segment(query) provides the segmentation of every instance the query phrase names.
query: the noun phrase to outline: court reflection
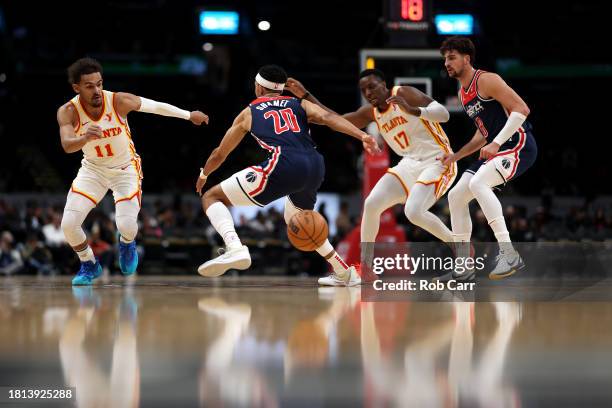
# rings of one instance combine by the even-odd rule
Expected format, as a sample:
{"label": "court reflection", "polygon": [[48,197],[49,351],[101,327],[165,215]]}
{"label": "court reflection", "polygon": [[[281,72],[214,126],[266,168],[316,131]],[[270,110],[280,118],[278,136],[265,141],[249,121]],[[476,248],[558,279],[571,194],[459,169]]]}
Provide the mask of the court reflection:
{"label": "court reflection", "polygon": [[[76,387],[77,407],[139,407],[140,391],[140,375],[137,345],[137,334],[136,327],[138,308],[130,287],[124,288],[122,298],[116,299],[100,296],[94,287],[72,287],[72,294],[79,304],[78,308],[72,312],[61,333],[59,344],[59,354],[66,385],[72,387]],[[110,372],[104,369],[104,363],[109,358],[99,351],[107,348],[109,341],[112,345],[112,355]]]}

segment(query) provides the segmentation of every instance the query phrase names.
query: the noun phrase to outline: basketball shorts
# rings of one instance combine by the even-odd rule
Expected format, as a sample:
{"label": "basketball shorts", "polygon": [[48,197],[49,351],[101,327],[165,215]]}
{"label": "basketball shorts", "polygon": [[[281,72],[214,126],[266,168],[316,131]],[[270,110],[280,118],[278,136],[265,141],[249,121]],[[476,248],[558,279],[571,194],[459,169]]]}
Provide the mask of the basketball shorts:
{"label": "basketball shorts", "polygon": [[142,175],[139,161],[135,160],[125,166],[117,168],[107,168],[95,165],[89,162],[84,159],[76,177],[73,181],[72,185],[68,194],[79,194],[91,200],[94,205],[98,204],[106,194],[109,189],[112,191],[115,203],[126,200],[137,199],[139,205],[141,200],[141,185]]}
{"label": "basketball shorts", "polygon": [[506,143],[500,147],[499,151],[494,157],[487,160],[478,160],[471,164],[465,172],[475,174],[482,165],[489,162],[493,163],[498,172],[506,182],[522,174],[533,165],[537,157],[537,146],[531,132],[526,132],[523,137],[519,138],[518,142],[512,144]]}
{"label": "basketball shorts", "polygon": [[305,152],[303,149],[293,149],[286,147],[277,147],[269,159],[258,165],[248,167],[234,174],[220,184],[223,191],[233,205],[238,206],[242,205],[249,206],[255,205],[261,207],[286,195],[298,209],[313,209],[316,201],[316,194],[324,179],[325,167],[323,157],[315,150]]}
{"label": "basketball shorts", "polygon": [[457,167],[456,163],[446,166],[442,165],[435,157],[433,158],[421,161],[408,157],[403,157],[397,165],[387,170],[387,172],[395,176],[401,183],[407,195],[408,195],[413,186],[417,183],[425,185],[434,185],[436,198],[438,199],[444,195],[453,183],[457,174]]}

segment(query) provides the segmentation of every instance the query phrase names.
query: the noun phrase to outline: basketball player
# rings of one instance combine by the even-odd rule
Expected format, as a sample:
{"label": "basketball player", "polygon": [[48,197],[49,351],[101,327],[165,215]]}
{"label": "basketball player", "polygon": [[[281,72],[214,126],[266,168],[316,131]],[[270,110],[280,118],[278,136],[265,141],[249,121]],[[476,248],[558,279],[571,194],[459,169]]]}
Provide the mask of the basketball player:
{"label": "basketball player", "polygon": [[[287,224],[293,215],[302,210],[314,208],[317,192],[324,178],[324,158],[317,151],[310,134],[309,123],[321,124],[361,140],[365,149],[373,153],[377,148],[374,138],[353,126],[350,122],[307,101],[281,95],[288,77],[283,69],[274,65],[266,65],[260,69],[255,79],[255,93],[257,98],[237,116],[218,147],[212,152],[200,174],[196,184],[196,191],[200,193],[209,175],[220,166],[248,132],[252,134],[259,145],[269,152],[269,158],[259,165],[248,167],[208,190],[202,197],[202,205],[213,226],[223,239],[226,247],[224,254],[201,265],[197,271],[204,276],[219,276],[231,269],[245,270],[250,266],[251,260],[248,248],[242,244],[235,230],[233,219],[227,207],[233,205],[255,205],[261,207],[281,197],[286,196],[284,215]],[[332,265],[335,274],[344,285],[356,285],[361,282],[354,266],[349,267],[336,252],[328,240],[315,250]]]}
{"label": "basketball player", "polygon": [[[365,201],[361,225],[362,262],[370,266],[373,254],[373,244],[378,233],[381,214],[387,209],[397,204],[404,204],[404,211],[410,222],[424,229],[442,241],[448,243],[452,242],[452,233],[441,220],[429,210],[452,184],[457,173],[456,163],[452,162],[443,164],[435,158],[452,152],[448,138],[439,123],[448,121],[450,115],[443,106],[415,88],[408,86],[398,86],[388,89],[382,71],[375,69],[368,69],[360,73],[359,86],[362,94],[369,103],[343,116],[358,128],[363,128],[372,122],[376,123],[379,131],[390,148],[403,159],[395,166],[388,169],[386,174],[377,182]],[[295,79],[289,78],[288,87],[296,96],[302,96],[328,110]],[[333,275],[318,280],[321,285],[337,285],[337,278]]]}
{"label": "basketball player", "polygon": [[81,260],[80,270],[72,281],[72,285],[90,285],[103,271],[95,257],[81,226],[87,215],[111,188],[116,205],[116,224],[120,234],[119,247],[119,263],[123,275],[130,275],[135,272],[138,262],[135,239],[137,232],[137,218],[140,208],[142,171],[140,159],[135,150],[127,120],[127,114],[133,111],[139,111],[189,120],[195,124],[208,123],[208,116],[198,111],[189,112],[165,103],[158,102],[126,93],[115,93],[103,90],[102,67],[98,62],[90,58],[82,58],[68,68],[69,81],[77,95],[67,103],[60,107],[57,113],[62,147],[67,154],[82,150],[84,156],[81,167],[69,190],[61,224],[66,240],[73,248]]}
{"label": "basketball player", "polygon": [[[449,202],[454,242],[469,243],[471,235],[472,227],[469,211],[469,202],[475,198],[478,202],[499,243],[499,252],[496,265],[488,276],[492,279],[500,279],[510,276],[524,266],[523,260],[512,245],[503,214],[501,203],[492,190],[495,186],[504,184],[525,172],[535,161],[537,154],[537,148],[531,125],[526,119],[530,112],[525,102],[499,75],[473,68],[475,48],[471,41],[464,37],[451,37],[443,42],[440,51],[445,59],[445,66],[450,77],[456,78],[461,86],[459,94],[463,108],[476,125],[477,129],[472,139],[456,153],[448,152],[440,159],[444,165],[453,163],[480,149],[479,159],[471,164],[461,177],[458,183],[449,193]],[[454,271],[438,278],[442,280],[454,279],[461,280],[473,280],[476,272],[472,269],[460,274]],[[459,251],[458,256],[467,257],[469,244],[458,245]]]}

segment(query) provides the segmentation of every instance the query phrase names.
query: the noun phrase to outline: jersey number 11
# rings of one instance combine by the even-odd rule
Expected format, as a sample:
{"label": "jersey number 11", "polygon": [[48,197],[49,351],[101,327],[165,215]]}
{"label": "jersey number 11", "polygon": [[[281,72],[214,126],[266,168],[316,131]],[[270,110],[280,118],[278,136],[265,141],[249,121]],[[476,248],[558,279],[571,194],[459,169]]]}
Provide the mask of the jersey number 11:
{"label": "jersey number 11", "polygon": [[[104,147],[106,151],[106,157],[112,156],[114,155],[110,144],[105,144]],[[97,157],[105,157],[102,150],[100,146],[98,145],[99,146],[95,146],[96,154],[97,152]]]}

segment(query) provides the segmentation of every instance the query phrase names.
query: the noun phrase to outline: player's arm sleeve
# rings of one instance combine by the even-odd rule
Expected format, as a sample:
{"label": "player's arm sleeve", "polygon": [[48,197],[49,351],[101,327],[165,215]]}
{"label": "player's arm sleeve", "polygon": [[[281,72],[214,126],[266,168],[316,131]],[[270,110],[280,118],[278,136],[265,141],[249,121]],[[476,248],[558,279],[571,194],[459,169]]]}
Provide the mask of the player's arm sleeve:
{"label": "player's arm sleeve", "polygon": [[159,102],[149,99],[140,96],[140,105],[137,111],[171,117],[174,117],[186,120],[190,120],[190,112],[167,103]]}
{"label": "player's arm sleeve", "polygon": [[447,109],[443,105],[438,102],[434,100],[425,107],[419,107],[421,112],[420,117],[426,120],[434,122],[445,123],[450,119],[450,115]]}
{"label": "player's arm sleeve", "polygon": [[494,139],[493,142],[501,146],[504,143],[511,138],[513,134],[517,132],[526,119],[530,112],[526,104],[520,96],[511,88],[503,80],[499,75],[490,73],[481,75],[478,85],[480,90],[487,96],[494,98],[504,107],[506,111],[510,112],[506,123],[502,129]]}

